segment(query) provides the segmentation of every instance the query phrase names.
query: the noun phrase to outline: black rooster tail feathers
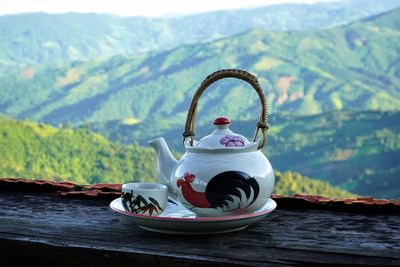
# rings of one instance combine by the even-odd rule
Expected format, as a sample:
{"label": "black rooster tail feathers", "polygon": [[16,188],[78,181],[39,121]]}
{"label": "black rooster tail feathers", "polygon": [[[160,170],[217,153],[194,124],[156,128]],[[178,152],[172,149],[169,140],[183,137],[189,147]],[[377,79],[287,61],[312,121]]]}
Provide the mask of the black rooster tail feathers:
{"label": "black rooster tail feathers", "polygon": [[251,177],[247,174],[239,171],[228,171],[219,174],[212,178],[208,184],[205,192],[207,200],[211,205],[212,208],[219,208],[229,207],[229,202],[233,202],[235,200],[231,196],[237,196],[242,202],[242,195],[241,190],[243,191],[248,201],[251,196],[251,192],[253,191],[252,201],[246,206],[250,206],[257,198],[259,194],[260,189],[256,179]]}
{"label": "black rooster tail feathers", "polygon": [[250,206],[257,198],[259,194],[260,189],[259,186],[259,185],[256,179],[254,178],[250,178],[248,181],[248,182],[250,186],[253,190],[254,191],[254,195],[252,200],[250,204],[247,206]]}

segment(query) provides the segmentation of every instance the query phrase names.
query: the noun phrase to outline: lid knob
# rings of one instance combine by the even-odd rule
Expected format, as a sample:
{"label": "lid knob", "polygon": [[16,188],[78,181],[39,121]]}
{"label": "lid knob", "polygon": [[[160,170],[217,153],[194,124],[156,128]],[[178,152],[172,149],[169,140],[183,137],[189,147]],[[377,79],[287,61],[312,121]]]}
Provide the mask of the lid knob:
{"label": "lid knob", "polygon": [[213,123],[213,124],[218,126],[219,125],[229,125],[230,123],[230,122],[229,118],[225,117],[218,117],[220,118],[216,118]]}
{"label": "lid knob", "polygon": [[215,119],[213,123],[217,129],[227,129],[229,126],[230,122],[229,118],[225,117],[220,117],[216,119]]}

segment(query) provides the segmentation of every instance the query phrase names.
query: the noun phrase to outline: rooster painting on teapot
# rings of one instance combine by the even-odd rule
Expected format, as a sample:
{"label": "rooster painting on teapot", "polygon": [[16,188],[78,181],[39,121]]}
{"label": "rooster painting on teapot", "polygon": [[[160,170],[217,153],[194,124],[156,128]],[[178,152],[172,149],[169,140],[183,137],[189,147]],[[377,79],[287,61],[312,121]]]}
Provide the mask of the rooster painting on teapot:
{"label": "rooster painting on teapot", "polygon": [[208,183],[205,189],[205,192],[198,192],[193,189],[192,184],[195,179],[195,175],[193,174],[185,173],[183,178],[177,180],[177,186],[182,188],[182,193],[183,197],[189,204],[199,208],[228,208],[234,201],[235,196],[239,201],[238,205],[233,208],[244,209],[254,203],[258,196],[260,188],[256,180],[241,172],[237,171],[228,171],[219,174],[211,179]]}

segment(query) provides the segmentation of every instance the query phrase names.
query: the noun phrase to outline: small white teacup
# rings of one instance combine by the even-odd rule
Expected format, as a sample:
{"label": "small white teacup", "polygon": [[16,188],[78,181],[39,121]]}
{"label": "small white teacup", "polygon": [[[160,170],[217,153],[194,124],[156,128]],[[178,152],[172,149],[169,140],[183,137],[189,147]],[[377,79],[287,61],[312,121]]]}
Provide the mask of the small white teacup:
{"label": "small white teacup", "polygon": [[168,199],[168,189],[166,185],[157,183],[127,183],[122,185],[122,190],[121,199],[124,209],[128,211],[133,213],[151,216],[156,216],[163,212],[166,206]]}

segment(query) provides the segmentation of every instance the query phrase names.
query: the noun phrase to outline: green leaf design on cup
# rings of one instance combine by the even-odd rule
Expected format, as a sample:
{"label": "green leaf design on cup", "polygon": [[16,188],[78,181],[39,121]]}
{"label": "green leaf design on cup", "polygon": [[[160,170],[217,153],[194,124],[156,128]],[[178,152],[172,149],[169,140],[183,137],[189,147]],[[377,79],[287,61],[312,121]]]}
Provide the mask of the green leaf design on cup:
{"label": "green leaf design on cup", "polygon": [[125,209],[131,212],[138,214],[143,214],[147,212],[151,215],[155,212],[158,213],[163,210],[156,199],[149,197],[149,201],[147,201],[144,197],[140,195],[134,196],[132,191],[126,193],[122,193],[121,200],[122,198],[122,204]]}
{"label": "green leaf design on cup", "polygon": [[148,205],[148,204],[147,200],[140,195],[139,194],[136,198],[139,204],[140,203],[139,205],[142,206],[140,204],[143,203],[144,205]]}
{"label": "green leaf design on cup", "polygon": [[158,200],[153,199],[155,198],[149,197],[149,200],[161,210],[163,210],[160,206],[158,202],[156,201]]}

